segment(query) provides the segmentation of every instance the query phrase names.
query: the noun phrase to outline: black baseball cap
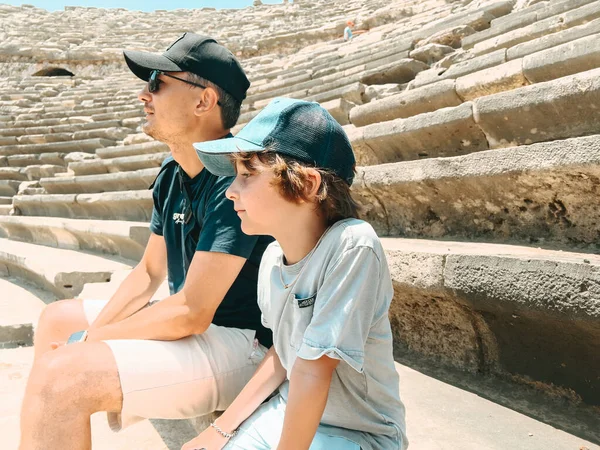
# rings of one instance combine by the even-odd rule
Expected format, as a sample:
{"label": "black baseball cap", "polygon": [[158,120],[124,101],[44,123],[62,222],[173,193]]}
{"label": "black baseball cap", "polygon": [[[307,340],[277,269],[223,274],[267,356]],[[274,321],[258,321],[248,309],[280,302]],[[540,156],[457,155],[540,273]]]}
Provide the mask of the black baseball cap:
{"label": "black baseball cap", "polygon": [[265,149],[311,164],[315,167],[330,170],[351,185],[354,177],[355,159],[351,145],[346,134],[340,124],[330,115],[328,111],[317,103],[287,98],[277,98],[272,101],[234,137],[194,144],[200,159],[208,171],[219,176],[235,176],[235,169],[229,157],[232,153],[247,152],[259,152]]}
{"label": "black baseball cap", "polygon": [[162,55],[152,53],[136,51],[124,51],[124,58],[131,71],[140,79],[148,81],[151,71],[156,70],[168,72],[191,72],[214,83],[241,102],[246,98],[246,92],[251,84],[239,62],[231,52],[211,37],[203,36],[190,32],[186,32],[169,46]]}

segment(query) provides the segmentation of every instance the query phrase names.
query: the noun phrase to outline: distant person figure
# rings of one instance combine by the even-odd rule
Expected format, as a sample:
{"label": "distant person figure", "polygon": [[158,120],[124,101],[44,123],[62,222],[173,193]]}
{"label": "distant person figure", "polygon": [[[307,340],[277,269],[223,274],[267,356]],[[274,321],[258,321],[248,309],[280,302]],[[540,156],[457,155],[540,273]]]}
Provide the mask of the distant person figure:
{"label": "distant person figure", "polygon": [[[91,448],[90,416],[97,411],[107,411],[110,427],[118,430],[145,418],[187,418],[225,409],[249,380],[272,342],[272,332],[261,325],[261,315],[257,302],[258,267],[263,251],[272,239],[265,236],[248,236],[242,232],[240,218],[224,194],[234,178],[216,176],[205,170],[192,143],[231,137],[230,130],[238,119],[241,105],[250,84],[241,66],[231,52],[209,37],[186,32],[161,55],[136,51],[124,51],[125,60],[132,72],[147,83],[138,95],[146,114],[143,132],[170,146],[171,155],[164,161],[153,186],[154,208],[150,225],[151,235],[141,261],[122,283],[110,299],[72,299],[51,303],[42,314],[35,336],[35,359],[24,398],[21,420],[21,450],[79,450]],[[171,296],[157,302],[149,302],[167,274]]]}
{"label": "distant person figure", "polygon": [[344,41],[346,41],[347,42],[352,40],[353,35],[352,30],[352,26],[353,28],[354,24],[351,20],[347,21],[347,26],[344,30]]}

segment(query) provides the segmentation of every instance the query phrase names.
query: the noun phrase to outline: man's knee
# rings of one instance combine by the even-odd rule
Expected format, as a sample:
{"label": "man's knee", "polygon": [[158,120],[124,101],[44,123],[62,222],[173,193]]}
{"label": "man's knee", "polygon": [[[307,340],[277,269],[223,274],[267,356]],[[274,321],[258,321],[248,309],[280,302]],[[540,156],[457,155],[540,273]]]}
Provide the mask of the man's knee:
{"label": "man's knee", "polygon": [[51,303],[45,307],[40,316],[37,328],[37,334],[42,335],[48,333],[55,335],[69,334],[80,329],[88,326],[84,311],[82,301],[78,299],[72,299],[70,300],[62,300]]}

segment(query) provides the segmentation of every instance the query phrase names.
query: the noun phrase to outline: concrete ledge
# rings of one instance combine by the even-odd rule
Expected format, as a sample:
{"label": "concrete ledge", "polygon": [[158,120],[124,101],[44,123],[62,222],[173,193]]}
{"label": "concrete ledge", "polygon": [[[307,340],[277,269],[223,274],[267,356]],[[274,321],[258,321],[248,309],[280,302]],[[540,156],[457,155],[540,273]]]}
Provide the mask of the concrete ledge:
{"label": "concrete ledge", "polygon": [[458,157],[387,164],[360,168],[352,190],[363,209],[363,217],[374,225],[380,235],[409,237],[477,239],[492,242],[512,242],[564,248],[577,248],[593,251],[598,251],[598,228],[600,213],[596,205],[596,193],[600,176],[600,135],[471,154]]}
{"label": "concrete ledge", "polygon": [[473,372],[507,375],[523,382],[531,380],[552,393],[574,393],[588,404],[599,405],[600,399],[596,378],[600,370],[600,361],[596,356],[600,350],[600,256],[594,255],[559,252],[516,246],[419,240],[383,239],[396,294],[390,310],[396,354],[415,353],[448,365]]}
{"label": "concrete ledge", "polygon": [[34,195],[18,195],[13,198],[13,204],[23,216],[49,216],[84,219],[120,220],[135,221],[150,221],[153,205],[151,190],[142,191],[132,191],[86,194],[56,194]]}
{"label": "concrete ledge", "polygon": [[112,273],[116,270],[129,269],[129,265],[112,261],[101,257],[69,250],[48,247],[5,239],[0,239],[0,267],[11,276],[25,279],[42,288],[52,292],[62,298],[73,298],[80,293],[85,283],[92,282],[109,281]]}
{"label": "concrete ledge", "polygon": [[51,217],[0,216],[0,237],[26,242],[48,246],[74,250],[86,250],[117,255],[133,261],[140,261],[150,235],[148,223],[141,222],[71,219]]}

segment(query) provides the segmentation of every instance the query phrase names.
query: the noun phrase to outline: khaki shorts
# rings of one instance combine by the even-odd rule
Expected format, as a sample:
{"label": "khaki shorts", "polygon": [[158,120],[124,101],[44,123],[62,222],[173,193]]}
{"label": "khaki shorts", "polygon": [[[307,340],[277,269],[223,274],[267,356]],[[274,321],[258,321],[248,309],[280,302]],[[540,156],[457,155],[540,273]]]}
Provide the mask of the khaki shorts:
{"label": "khaki shorts", "polygon": [[[108,413],[108,420],[112,430],[117,431],[146,418],[175,419],[191,418],[226,409],[249,380],[268,350],[256,340],[254,330],[221,327],[211,324],[205,333],[173,341],[137,340],[114,340],[104,341],[112,350],[117,364],[123,395],[123,405],[121,413]],[[83,299],[83,306],[88,323],[92,323],[106,304],[105,300]]]}

